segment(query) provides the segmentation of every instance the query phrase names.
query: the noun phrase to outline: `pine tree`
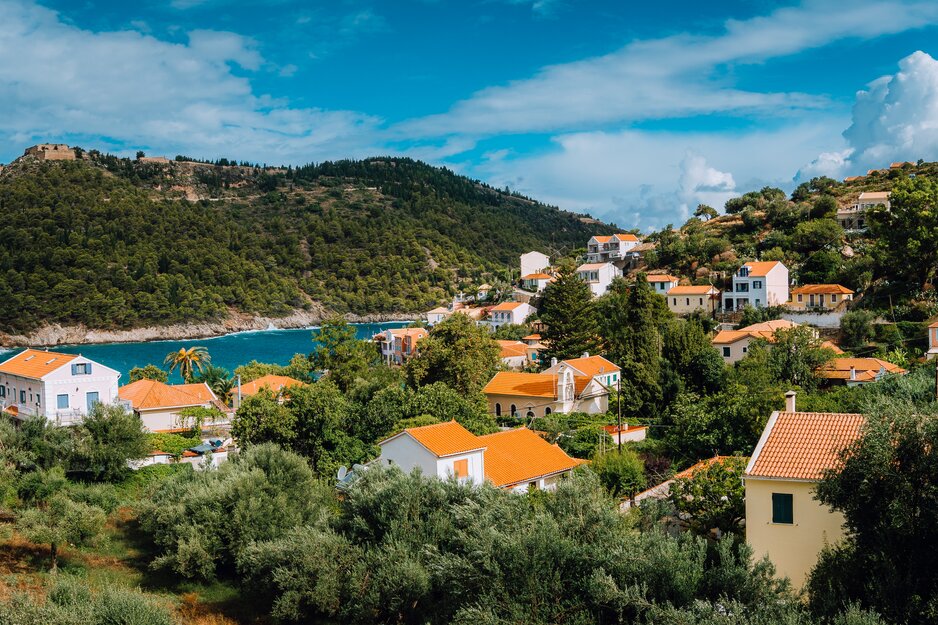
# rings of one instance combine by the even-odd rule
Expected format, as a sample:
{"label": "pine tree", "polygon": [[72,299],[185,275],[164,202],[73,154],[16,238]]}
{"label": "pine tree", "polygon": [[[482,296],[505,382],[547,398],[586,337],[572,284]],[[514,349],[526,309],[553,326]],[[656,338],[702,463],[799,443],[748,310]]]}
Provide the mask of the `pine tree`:
{"label": "pine tree", "polygon": [[554,358],[560,360],[580,357],[584,352],[597,353],[600,347],[596,309],[589,286],[577,276],[573,270],[563,270],[556,281],[547,286],[542,297],[540,320],[547,325],[541,336],[547,348],[540,355],[543,362],[548,363]]}

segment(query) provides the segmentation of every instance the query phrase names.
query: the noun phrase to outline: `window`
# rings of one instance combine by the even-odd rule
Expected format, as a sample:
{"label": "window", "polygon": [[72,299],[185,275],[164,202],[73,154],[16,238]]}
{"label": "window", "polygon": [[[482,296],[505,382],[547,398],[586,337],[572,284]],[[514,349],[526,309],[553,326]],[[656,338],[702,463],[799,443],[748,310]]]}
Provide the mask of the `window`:
{"label": "window", "polygon": [[21,405],[26,403],[26,391],[21,389],[20,394],[20,401]]}
{"label": "window", "polygon": [[731,348],[727,346],[725,346],[721,349],[723,349],[723,357],[728,359],[731,355]]}
{"label": "window", "polygon": [[455,460],[453,466],[454,475],[458,478],[463,478],[468,477],[468,459]]}
{"label": "window", "polygon": [[798,294],[798,302],[803,302],[803,296],[802,294]]}
{"label": "window", "polygon": [[515,417],[517,416],[517,410],[516,405],[512,404],[511,403],[510,410],[510,416]]}
{"label": "window", "polygon": [[785,493],[772,493],[772,522],[778,524],[793,524],[793,495]]}
{"label": "window", "polygon": [[546,407],[544,412],[546,417],[552,413],[552,411],[550,407]]}
{"label": "window", "polygon": [[672,298],[672,305],[676,306],[677,305],[677,301],[676,298]]}
{"label": "window", "polygon": [[99,403],[99,392],[87,392],[86,395],[86,400],[87,412],[91,412],[95,404]]}
{"label": "window", "polygon": [[502,411],[500,403],[496,403],[495,406],[495,415],[497,416],[501,416],[502,412]]}
{"label": "window", "polygon": [[703,298],[701,298],[703,297],[699,298],[699,305],[702,306],[703,306]]}
{"label": "window", "polygon": [[837,301],[837,294],[831,294],[831,302],[833,303]]}
{"label": "window", "polygon": [[69,409],[69,398],[68,394],[58,394],[57,397],[57,409]]}
{"label": "window", "polygon": [[533,418],[536,416],[535,415],[532,408],[531,410],[530,406],[526,414],[527,419],[528,418]]}
{"label": "window", "polygon": [[686,302],[685,300],[685,305],[688,306],[689,306],[689,298],[685,298]]}
{"label": "window", "polygon": [[735,285],[735,291],[738,292],[747,292],[749,291],[749,287],[748,283],[740,283]]}
{"label": "window", "polygon": [[761,280],[757,280],[752,283],[754,289],[760,289],[762,288],[762,284]]}
{"label": "window", "polygon": [[0,386],[0,397],[6,397],[6,387],[1,385]]}
{"label": "window", "polygon": [[755,306],[756,308],[760,308],[761,306],[761,301],[760,299],[756,299],[755,302]]}
{"label": "window", "polygon": [[77,363],[72,365],[72,375],[86,375],[91,374],[92,367],[90,363]]}
{"label": "window", "polygon": [[742,349],[743,354],[748,352],[748,347],[744,346]]}

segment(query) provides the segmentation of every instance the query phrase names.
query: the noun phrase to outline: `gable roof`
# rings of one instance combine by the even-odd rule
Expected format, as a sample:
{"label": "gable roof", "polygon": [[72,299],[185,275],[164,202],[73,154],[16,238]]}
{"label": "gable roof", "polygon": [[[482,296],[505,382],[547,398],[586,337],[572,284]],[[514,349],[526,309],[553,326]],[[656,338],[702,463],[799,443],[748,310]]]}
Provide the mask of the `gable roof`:
{"label": "gable roof", "polygon": [[242,396],[249,396],[257,394],[261,389],[266,388],[276,394],[286,388],[297,386],[303,386],[304,383],[288,376],[269,374],[241,385],[240,392]]}
{"label": "gable roof", "polygon": [[604,357],[597,355],[578,358],[570,359],[562,361],[584,375],[591,378],[596,376],[620,371],[619,367]]}
{"label": "gable roof", "polygon": [[780,329],[790,329],[798,326],[800,324],[784,319],[776,319],[750,325],[739,329],[739,330],[747,332],[774,332]]}
{"label": "gable roof", "polygon": [[[906,374],[907,370],[887,361],[872,357],[864,358],[843,357],[830,360],[818,370],[817,374],[826,379],[831,379],[865,381],[871,381],[875,380],[880,371],[895,374]],[[851,379],[851,369],[855,370],[855,377]]]}
{"label": "gable roof", "polygon": [[938,328],[938,321],[936,321],[930,324],[929,324],[928,328]]}
{"label": "gable roof", "polygon": [[707,295],[720,293],[717,289],[711,285],[705,285],[683,286],[678,285],[672,288],[668,293],[668,295]]}
{"label": "gable roof", "polygon": [[166,408],[176,408],[202,406],[210,401],[183,388],[190,385],[170,385],[154,380],[142,379],[118,388],[118,395],[122,400],[130,401],[134,409],[140,410]]}
{"label": "gable roof", "polygon": [[576,272],[597,270],[612,264],[607,262],[603,262],[599,263],[588,263],[580,265],[577,269]]}
{"label": "gable roof", "polygon": [[379,442],[379,446],[403,435],[408,435],[436,456],[442,457],[482,450],[486,447],[478,438],[455,420],[447,422],[406,429],[402,432]]}
{"label": "gable roof", "polygon": [[859,414],[838,413],[775,412],[770,418],[746,469],[746,477],[816,481],[820,479],[824,471],[837,467],[839,453],[860,437],[865,417]]}
{"label": "gable roof", "polygon": [[779,261],[759,261],[757,262],[746,262],[743,266],[749,268],[749,275],[752,277],[765,277],[771,270],[780,265],[785,266]]}
{"label": "gable roof", "polygon": [[499,358],[523,357],[527,357],[527,351],[530,346],[520,341],[502,340],[497,340],[501,351],[500,350]]}
{"label": "gable roof", "polygon": [[636,235],[628,233],[619,233],[621,234],[607,235],[598,235],[591,237],[599,243],[607,243],[615,239],[619,241],[630,242],[639,242],[640,240]]}
{"label": "gable roof", "polygon": [[[500,395],[524,397],[532,397],[556,399],[557,381],[557,376],[549,373],[506,372],[497,372],[482,390],[487,395]],[[589,384],[592,378],[585,376],[574,376],[575,393],[578,397]]]}
{"label": "gable roof", "polygon": [[650,274],[646,276],[647,281],[651,283],[654,282],[679,282],[679,278],[668,274]]}
{"label": "gable roof", "polygon": [[525,304],[522,302],[506,302],[490,308],[490,312],[505,312],[512,311]]}
{"label": "gable roof", "polygon": [[890,192],[886,191],[881,191],[879,192],[862,192],[859,196],[859,201],[868,200],[888,200],[890,196]]}
{"label": "gable roof", "polygon": [[204,382],[200,383],[191,383],[174,385],[174,387],[207,402],[217,400],[217,396],[207,383]]}
{"label": "gable roof", "polygon": [[485,446],[484,457],[484,476],[497,487],[511,486],[572,469],[585,461],[568,456],[559,446],[551,444],[526,427],[476,437]]}
{"label": "gable roof", "polygon": [[792,289],[791,293],[794,295],[801,294],[842,294],[844,295],[853,294],[855,292],[839,284],[807,284]]}
{"label": "gable roof", "polygon": [[553,279],[551,275],[541,272],[537,272],[539,273],[534,273],[522,276],[521,280],[551,280]]}
{"label": "gable roof", "polygon": [[28,349],[0,363],[0,372],[27,378],[40,379],[56,370],[78,357],[77,355],[32,349]]}
{"label": "gable roof", "polygon": [[736,330],[722,330],[717,333],[711,341],[712,344],[723,345],[735,343],[744,339],[749,339],[760,338],[770,342],[775,340],[775,331],[782,329],[788,329],[799,326],[795,323],[784,319],[779,319],[755,324]]}

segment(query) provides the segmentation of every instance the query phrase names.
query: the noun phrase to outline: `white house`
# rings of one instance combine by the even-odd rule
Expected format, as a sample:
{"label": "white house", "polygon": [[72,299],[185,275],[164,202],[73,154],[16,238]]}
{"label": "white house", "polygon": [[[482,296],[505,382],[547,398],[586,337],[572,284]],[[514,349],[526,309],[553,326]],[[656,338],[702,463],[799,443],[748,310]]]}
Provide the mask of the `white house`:
{"label": "white house", "polygon": [[510,416],[518,418],[530,418],[550,415],[554,412],[564,413],[577,412],[600,414],[608,411],[610,388],[597,380],[595,376],[581,374],[564,360],[550,373],[497,372],[482,390],[486,396],[490,413],[496,416]]}
{"label": "white house", "polygon": [[537,361],[537,355],[541,345],[531,345],[522,341],[502,340],[498,340],[500,351],[500,359],[509,369],[516,370],[520,370]]}
{"label": "white house", "polygon": [[519,302],[505,302],[490,309],[489,314],[489,323],[492,329],[494,330],[503,325],[510,324],[514,324],[518,325],[523,324],[528,317],[536,311],[530,304]]}
{"label": "white house", "polygon": [[622,275],[621,270],[610,262],[603,262],[601,263],[589,263],[579,266],[576,271],[578,276],[588,284],[594,297],[602,296],[608,289],[614,279]]}
{"label": "white house", "polygon": [[597,355],[591,356],[587,352],[579,358],[565,360],[558,363],[552,363],[550,367],[546,369],[544,373],[556,374],[560,372],[562,365],[569,367],[573,370],[574,375],[593,379],[611,389],[616,388],[619,382],[621,370],[618,366],[605,358]]}
{"label": "white house", "polygon": [[554,279],[552,276],[546,273],[534,273],[530,274],[522,275],[522,288],[528,291],[538,293],[544,290]]}
{"label": "white house", "polygon": [[841,226],[846,230],[863,230],[867,227],[866,212],[870,209],[878,205],[882,205],[888,210],[890,207],[890,192],[864,192],[860,194],[857,203],[846,208],[841,209],[837,211],[837,219]]}
{"label": "white house", "polygon": [[446,307],[437,307],[425,313],[425,317],[427,324],[432,325],[439,323],[451,315],[452,311]]}
{"label": "white house", "polygon": [[594,236],[589,239],[587,246],[587,261],[590,263],[598,263],[625,260],[629,251],[640,243],[640,239],[634,234],[617,234],[609,236]]}
{"label": "white house", "polygon": [[31,349],[27,349],[0,364],[0,402],[8,413],[18,418],[34,415],[41,415],[59,424],[65,425],[77,422],[97,403],[113,403],[117,398],[120,373],[80,355],[68,354]]}
{"label": "white house", "polygon": [[532,251],[520,256],[520,275],[525,276],[530,274],[541,273],[550,268],[551,266],[549,257],[545,254],[536,251]]}
{"label": "white house", "polygon": [[425,475],[446,479],[453,478],[469,484],[478,485],[487,482],[498,488],[520,493],[538,489],[553,490],[560,480],[583,461],[570,457],[557,446],[549,443],[535,433],[525,428],[513,429],[477,437],[455,421],[407,429],[380,442],[381,456],[374,462],[386,465],[396,465],[406,472],[418,469]]}
{"label": "white house", "polygon": [[765,261],[761,262],[748,262],[741,267],[733,277],[731,290],[724,292],[723,297],[724,309],[731,311],[740,310],[747,306],[758,308],[783,305],[789,301],[789,270],[779,261]]}
{"label": "white house", "polygon": [[647,280],[657,294],[665,295],[672,289],[678,286],[679,282],[679,278],[668,274],[651,274],[647,276]]}
{"label": "white house", "polygon": [[222,403],[206,383],[199,383],[172,385],[149,379],[141,379],[119,388],[119,398],[130,404],[134,412],[139,415],[145,427],[152,432],[172,432],[190,429],[191,425],[184,422],[181,413],[187,408],[216,408],[224,414],[215,424],[226,423],[230,415],[230,409]]}

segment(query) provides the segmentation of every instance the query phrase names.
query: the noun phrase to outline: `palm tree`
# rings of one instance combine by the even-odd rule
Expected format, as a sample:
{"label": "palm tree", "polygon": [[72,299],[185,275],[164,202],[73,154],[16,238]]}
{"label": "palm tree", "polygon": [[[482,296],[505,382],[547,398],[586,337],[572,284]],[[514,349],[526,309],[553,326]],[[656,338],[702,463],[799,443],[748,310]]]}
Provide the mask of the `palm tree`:
{"label": "palm tree", "polygon": [[211,358],[206,348],[197,346],[186,349],[181,347],[178,351],[169,353],[164,360],[164,364],[168,366],[171,374],[178,367],[180,373],[185,381],[189,383],[196,368],[201,372],[206,365],[210,364]]}
{"label": "palm tree", "polygon": [[197,374],[192,377],[193,381],[206,383],[218,397],[222,401],[227,404],[230,400],[234,382],[229,371],[223,367],[212,365],[207,365]]}

